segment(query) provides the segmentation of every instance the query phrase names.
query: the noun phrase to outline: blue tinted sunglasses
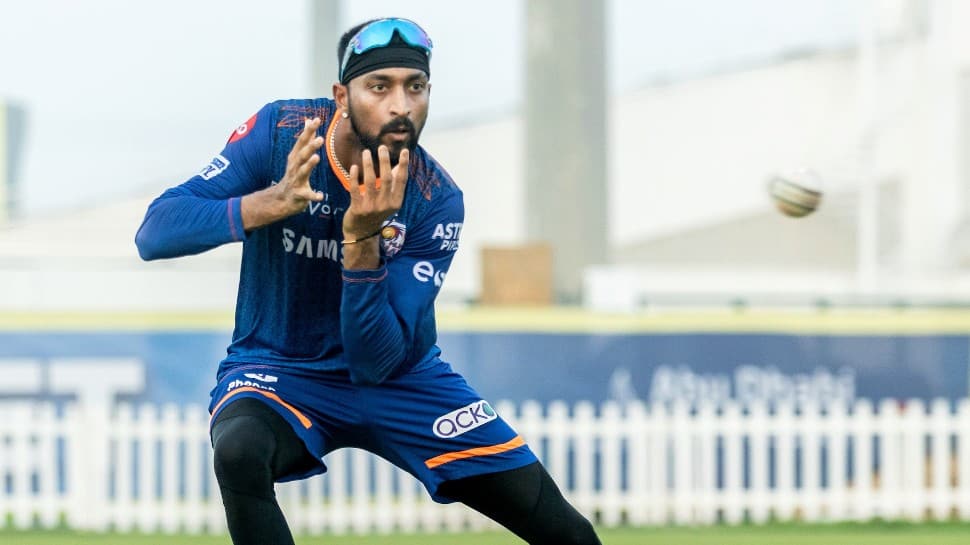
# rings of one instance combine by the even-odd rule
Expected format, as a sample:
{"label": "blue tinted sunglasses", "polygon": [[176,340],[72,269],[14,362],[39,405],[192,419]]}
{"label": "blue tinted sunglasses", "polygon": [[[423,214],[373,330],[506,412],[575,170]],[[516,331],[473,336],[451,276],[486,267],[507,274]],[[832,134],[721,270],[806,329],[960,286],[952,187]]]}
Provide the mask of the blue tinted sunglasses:
{"label": "blue tinted sunglasses", "polygon": [[424,50],[430,60],[432,41],[422,28],[412,21],[401,18],[388,18],[375,21],[365,26],[350,39],[341,61],[338,78],[342,80],[344,72],[353,53],[359,55],[372,49],[387,46],[391,41],[395,31],[407,44]]}

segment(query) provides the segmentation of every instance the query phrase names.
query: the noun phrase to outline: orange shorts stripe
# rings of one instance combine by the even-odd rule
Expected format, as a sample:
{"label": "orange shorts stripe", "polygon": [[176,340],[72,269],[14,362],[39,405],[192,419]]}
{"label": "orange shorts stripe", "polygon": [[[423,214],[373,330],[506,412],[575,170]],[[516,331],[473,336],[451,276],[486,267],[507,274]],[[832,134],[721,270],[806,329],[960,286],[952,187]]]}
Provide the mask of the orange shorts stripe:
{"label": "orange shorts stripe", "polygon": [[427,468],[432,469],[441,465],[458,460],[501,453],[525,445],[525,441],[519,435],[509,441],[499,444],[490,446],[473,448],[468,450],[446,453],[429,459],[424,462]]}
{"label": "orange shorts stripe", "polygon": [[310,420],[298,410],[291,405],[282,400],[279,396],[274,393],[248,386],[244,386],[233,390],[228,393],[221,399],[211,413],[215,414],[222,405],[233,396],[242,392],[256,392],[280,404],[296,416],[305,429],[309,429],[312,425]]}

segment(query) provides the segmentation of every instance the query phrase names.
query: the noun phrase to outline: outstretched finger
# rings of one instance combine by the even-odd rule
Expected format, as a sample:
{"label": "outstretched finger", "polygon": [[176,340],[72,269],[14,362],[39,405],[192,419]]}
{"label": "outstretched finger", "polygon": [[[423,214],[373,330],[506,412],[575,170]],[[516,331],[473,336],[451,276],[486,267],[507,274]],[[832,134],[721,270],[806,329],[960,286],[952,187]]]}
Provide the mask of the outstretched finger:
{"label": "outstretched finger", "polygon": [[391,195],[395,202],[403,202],[403,197],[409,176],[409,150],[405,148],[400,153],[398,163],[391,172],[392,176],[391,187]]}
{"label": "outstretched finger", "polygon": [[317,131],[320,126],[320,121],[318,117],[307,121],[304,129],[300,134],[296,143],[293,149],[297,156],[297,160],[301,163],[305,162],[322,147],[324,141],[323,137],[317,135]]}
{"label": "outstretched finger", "polygon": [[305,118],[305,122],[304,127],[298,135],[293,147],[294,150],[299,149],[306,145],[306,143],[310,141],[316,133],[320,125],[320,121],[319,118]]}
{"label": "outstretched finger", "polygon": [[318,128],[320,127],[321,121],[319,117],[315,117],[313,118],[305,118],[305,125],[298,138],[304,140],[304,141],[309,140],[311,136],[315,134]]}
{"label": "outstretched finger", "polygon": [[362,159],[361,164],[363,181],[360,187],[362,195],[369,193],[373,195],[376,190],[376,174],[374,170],[374,162],[370,150],[367,149],[363,150],[361,155]]}
{"label": "outstretched finger", "polygon": [[314,153],[308,157],[306,161],[302,162],[296,169],[296,179],[299,180],[309,182],[310,174],[320,161],[320,154]]}
{"label": "outstretched finger", "polygon": [[295,189],[294,192],[297,196],[301,197],[309,201],[318,202],[322,201],[325,198],[322,192],[313,189],[308,184],[307,186]]}
{"label": "outstretched finger", "polygon": [[388,147],[384,145],[378,147],[379,165],[379,170],[382,176],[376,180],[376,188],[379,189],[382,187],[382,180],[386,180],[389,182],[386,187],[391,187],[392,185],[391,181],[392,171],[390,164],[390,153]]}
{"label": "outstretched finger", "polygon": [[[349,173],[348,171],[350,181],[351,189],[349,192],[352,204],[359,199],[357,195],[363,196],[365,191],[364,187],[361,183],[360,178],[360,168],[355,164],[350,167]],[[356,186],[357,191],[352,190]]]}

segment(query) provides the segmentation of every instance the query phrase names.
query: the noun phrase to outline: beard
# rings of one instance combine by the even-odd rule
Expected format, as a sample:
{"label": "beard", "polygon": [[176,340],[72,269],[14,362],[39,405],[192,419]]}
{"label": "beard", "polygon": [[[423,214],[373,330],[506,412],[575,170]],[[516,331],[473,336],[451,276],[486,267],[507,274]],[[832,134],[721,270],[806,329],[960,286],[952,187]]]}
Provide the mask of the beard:
{"label": "beard", "polygon": [[420,131],[408,117],[402,116],[394,119],[382,126],[376,134],[368,134],[360,129],[361,125],[356,118],[354,111],[348,101],[348,110],[351,126],[362,148],[369,150],[374,164],[375,170],[379,169],[378,148],[382,144],[381,140],[385,135],[402,131],[407,131],[408,135],[405,140],[387,144],[391,163],[392,168],[398,164],[401,151],[406,148],[412,153],[417,148]]}

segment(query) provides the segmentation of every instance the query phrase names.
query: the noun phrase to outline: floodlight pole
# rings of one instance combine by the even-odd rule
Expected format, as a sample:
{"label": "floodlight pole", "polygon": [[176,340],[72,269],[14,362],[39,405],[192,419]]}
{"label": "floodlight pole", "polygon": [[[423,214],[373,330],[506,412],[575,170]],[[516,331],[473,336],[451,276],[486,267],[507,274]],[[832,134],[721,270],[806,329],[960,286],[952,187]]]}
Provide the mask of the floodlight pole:
{"label": "floodlight pole", "polygon": [[876,72],[877,68],[876,29],[876,16],[874,0],[866,0],[860,12],[858,53],[857,60],[859,129],[858,142],[859,166],[859,192],[857,218],[857,249],[856,288],[861,295],[872,295],[876,290],[878,269],[878,240],[879,234],[878,219],[879,197],[873,162],[876,127]]}
{"label": "floodlight pole", "polygon": [[526,231],[530,241],[549,243],[553,252],[554,292],[559,302],[574,303],[580,300],[584,269],[589,265],[605,263],[608,254],[607,223],[607,196],[609,164],[606,140],[607,134],[605,27],[605,9],[603,0],[530,0],[526,3],[526,25],[525,161]]}
{"label": "floodlight pole", "polygon": [[309,96],[329,97],[331,93],[331,86],[337,79],[337,72],[336,47],[341,31],[339,18],[340,14],[340,0],[311,0],[309,8],[310,33],[309,40],[310,51],[308,55],[310,76],[309,81],[310,87]]}

